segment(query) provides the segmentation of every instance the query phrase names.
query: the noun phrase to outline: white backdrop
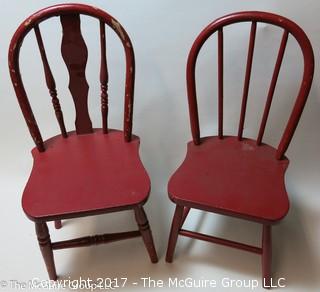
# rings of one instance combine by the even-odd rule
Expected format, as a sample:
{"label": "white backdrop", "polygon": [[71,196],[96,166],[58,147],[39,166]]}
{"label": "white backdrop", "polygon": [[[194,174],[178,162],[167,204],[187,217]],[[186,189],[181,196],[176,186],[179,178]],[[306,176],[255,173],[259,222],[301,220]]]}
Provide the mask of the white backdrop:
{"label": "white backdrop", "polygon": [[[286,183],[291,202],[291,209],[285,220],[274,228],[274,276],[287,278],[285,291],[315,291],[319,289],[320,259],[319,245],[320,235],[318,224],[320,218],[319,181],[320,158],[319,154],[320,136],[319,126],[320,116],[319,78],[320,26],[317,20],[320,4],[317,0],[301,1],[294,0],[278,1],[204,1],[135,0],[78,1],[97,6],[114,16],[125,28],[133,43],[136,59],[136,81],[133,132],[141,137],[141,156],[152,182],[152,192],[146,207],[160,260],[157,265],[150,264],[145,248],[139,239],[107,245],[55,252],[57,271],[62,278],[96,277],[128,277],[131,282],[147,276],[165,281],[170,277],[217,280],[218,285],[224,277],[243,280],[260,279],[260,257],[246,253],[187,239],[179,238],[174,264],[165,264],[164,257],[173,212],[173,205],[167,197],[166,186],[168,179],[185,156],[186,144],[191,138],[186,97],[185,70],[187,55],[195,38],[208,23],[227,13],[248,10],[261,10],[280,14],[297,22],[309,36],[314,49],[316,66],[313,86],[303,116],[287,154],[291,162],[286,175]],[[21,194],[32,165],[30,150],[33,145],[14,94],[7,69],[7,52],[10,40],[17,26],[28,16],[39,9],[60,2],[56,1],[34,1],[2,0],[0,13],[1,21],[0,33],[1,143],[1,161],[0,176],[1,184],[0,207],[1,233],[0,266],[0,281],[13,279],[24,281],[34,278],[48,279],[37,244],[33,224],[24,215],[20,205]],[[273,68],[281,34],[270,26],[259,24],[245,130],[245,135],[251,137],[256,134]],[[249,24],[240,24],[237,31],[227,28],[225,38],[225,96],[226,100],[225,127],[227,133],[236,133],[244,75],[249,32]],[[29,33],[21,49],[21,68],[27,91],[44,139],[59,132],[45,83],[42,66],[34,35]],[[276,146],[291,108],[301,77],[301,55],[294,41],[290,38],[265,138],[268,143]],[[216,40],[213,36],[202,50],[197,67],[202,136],[216,134]],[[61,33],[59,20],[54,18],[41,26],[49,61],[56,80],[58,93],[68,129],[73,129],[74,111],[72,99],[68,90],[68,76],[60,52]],[[186,222],[188,227],[220,236],[254,244],[260,244],[260,226],[242,221],[193,211]],[[130,212],[114,215],[106,215],[67,221],[60,231],[52,230],[52,240],[118,230],[126,230],[135,227],[134,219]],[[110,80],[110,127],[122,128],[124,54],[120,43],[109,29],[107,43]],[[90,112],[94,126],[100,127],[98,23],[84,17],[82,23],[83,34],[88,47],[89,57],[86,74],[90,87],[89,96]],[[236,292],[247,289],[233,287]],[[134,289],[133,285],[127,285],[126,289]]]}

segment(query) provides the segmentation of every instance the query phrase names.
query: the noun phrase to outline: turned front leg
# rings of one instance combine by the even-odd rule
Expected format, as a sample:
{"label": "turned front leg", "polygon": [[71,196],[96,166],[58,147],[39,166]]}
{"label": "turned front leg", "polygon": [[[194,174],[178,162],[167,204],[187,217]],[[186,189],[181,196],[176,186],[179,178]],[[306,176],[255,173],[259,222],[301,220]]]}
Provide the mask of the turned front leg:
{"label": "turned front leg", "polygon": [[153,239],[149,224],[145,213],[143,207],[139,206],[134,208],[135,216],[137,223],[145,245],[149,254],[152,263],[154,263],[158,262],[158,259],[154,245]]}
{"label": "turned front leg", "polygon": [[45,262],[48,273],[51,280],[56,280],[57,276],[54,262],[53,251],[51,245],[51,241],[50,236],[47,225],[44,221],[40,223],[35,223],[35,227],[38,240],[38,241],[42,255]]}

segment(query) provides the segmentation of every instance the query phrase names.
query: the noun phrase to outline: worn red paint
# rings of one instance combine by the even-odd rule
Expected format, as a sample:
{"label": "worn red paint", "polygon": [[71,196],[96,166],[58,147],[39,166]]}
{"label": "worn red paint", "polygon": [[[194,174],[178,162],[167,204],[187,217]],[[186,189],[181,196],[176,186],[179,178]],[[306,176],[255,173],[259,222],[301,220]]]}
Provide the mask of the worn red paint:
{"label": "worn red paint", "polygon": [[[23,194],[22,205],[27,216],[35,222],[37,236],[50,278],[55,280],[57,276],[54,262],[53,249],[84,246],[142,236],[152,262],[158,261],[148,221],[142,206],[148,198],[150,190],[150,179],[139,158],[139,137],[132,135],[132,119],[135,69],[134,54],[131,42],[125,30],[113,17],[98,8],[77,4],[63,4],[53,6],[40,10],[25,20],[18,28],[12,39],[9,50],[9,66],[12,82],[23,114],[36,146],[32,151],[34,162],[31,174]],[[24,37],[34,28],[44,68],[46,83],[50,93],[59,125],[62,134],[43,141],[22,82],[19,66],[19,53]],[[76,132],[67,132],[65,127],[52,72],[49,65],[39,27],[42,22],[51,17],[60,16],[63,32],[61,48],[63,57],[70,75],[69,87],[76,107]],[[139,230],[133,231],[85,237],[58,242],[51,242],[46,221],[55,221],[55,228],[61,228],[61,219],[73,218],[112,212],[133,209]],[[121,39],[126,56],[126,74],[123,131],[107,129],[107,97],[108,77],[105,53],[106,47],[104,25],[111,27]],[[81,35],[80,20],[81,15],[91,16],[99,20],[101,41],[101,60],[100,73],[101,91],[102,129],[93,129],[89,115],[87,102],[88,86],[85,76],[85,70],[87,59],[87,48]]]}
{"label": "worn red paint", "polygon": [[135,74],[135,67],[134,54],[131,41],[126,32],[119,22],[110,15],[102,10],[91,6],[79,4],[59,4],[41,10],[28,17],[18,28],[11,40],[8,57],[9,61],[10,74],[19,103],[30,132],[39,151],[44,151],[43,140],[28,100],[23,84],[20,73],[19,64],[19,58],[20,48],[24,38],[30,30],[32,30],[42,22],[49,18],[64,15],[82,14],[96,18],[104,23],[114,30],[121,40],[125,52],[126,64],[125,97],[124,116],[123,129],[125,140],[131,141],[132,125],[133,103],[134,82]]}

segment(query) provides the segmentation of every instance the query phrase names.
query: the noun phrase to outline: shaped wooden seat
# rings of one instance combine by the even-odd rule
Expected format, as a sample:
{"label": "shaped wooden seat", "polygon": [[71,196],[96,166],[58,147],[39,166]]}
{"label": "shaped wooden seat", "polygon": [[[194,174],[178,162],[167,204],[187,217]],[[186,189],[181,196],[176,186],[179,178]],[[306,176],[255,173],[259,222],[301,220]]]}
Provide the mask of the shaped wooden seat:
{"label": "shaped wooden seat", "polygon": [[[172,262],[178,235],[189,237],[240,249],[261,255],[262,261],[263,286],[267,288],[271,287],[271,255],[272,251],[271,240],[271,226],[285,217],[289,208],[289,203],[284,181],[284,175],[289,162],[285,155],[294,133],[306,102],[312,82],[314,69],[314,58],[311,44],[303,30],[293,22],[281,16],[263,12],[249,11],[236,13],[219,18],[208,25],[200,34],[195,41],[189,53],[187,65],[187,86],[190,118],[193,141],[188,143],[188,150],[185,160],[171,178],[168,185],[169,198],[176,204],[175,212],[172,223],[166,258],[166,262]],[[270,24],[278,27],[283,31],[275,66],[266,99],[257,139],[255,140],[244,138],[243,134],[256,36],[257,26],[259,22]],[[251,23],[246,70],[244,80],[238,132],[237,136],[227,136],[223,135],[224,67],[223,57],[224,47],[224,27],[232,25],[239,22],[247,22]],[[294,38],[301,49],[304,63],[302,80],[299,91],[286,127],[277,149],[262,143],[264,133],[270,110],[287,42],[289,36]],[[217,32],[218,53],[218,136],[201,138],[198,111],[196,91],[196,61],[201,48],[208,38]],[[263,227],[261,248],[188,230],[182,228],[185,220],[189,213],[190,208],[194,208],[249,220],[261,223]]]}
{"label": "shaped wooden seat", "polygon": [[187,155],[183,163],[171,178],[168,187],[169,196],[175,203],[190,207],[197,208],[227,215],[235,215],[246,219],[271,223],[281,219],[288,213],[289,203],[284,182],[284,176],[288,163],[288,159],[278,160],[274,157],[277,150],[267,145],[257,146],[256,142],[250,139],[244,139],[240,141],[235,137],[225,137],[221,140],[217,137],[201,138],[200,146],[189,141]]}
{"label": "shaped wooden seat", "polygon": [[24,191],[22,201],[23,209],[32,220],[49,220],[57,216],[67,218],[72,217],[99,212],[103,213],[113,210],[129,209],[139,204],[144,204],[148,197],[150,189],[150,180],[140,160],[138,152],[139,144],[139,138],[134,136],[129,144],[123,140],[123,132],[112,130],[107,135],[100,131],[96,131],[92,134],[82,135],[70,134],[67,140],[60,136],[52,138],[45,142],[46,152],[39,152],[36,148],[32,151],[34,158],[34,163],[31,175]]}
{"label": "shaped wooden seat", "polygon": [[[53,250],[65,248],[85,246],[142,236],[152,262],[158,261],[149,224],[143,206],[148,197],[150,189],[150,180],[139,158],[139,137],[132,135],[132,124],[135,66],[132,44],[126,32],[118,21],[104,11],[94,7],[78,4],[61,4],[42,9],[29,17],[19,26],[12,39],[9,50],[9,68],[12,81],[23,115],[36,146],[32,151],[34,162],[33,169],[23,194],[22,202],[23,208],[28,217],[35,222],[35,228],[40,247],[51,280],[57,278],[53,255]],[[19,62],[19,52],[24,38],[31,30],[35,33],[44,70],[45,78],[61,134],[43,142],[36,120],[34,116],[21,78]],[[139,230],[91,236],[51,243],[47,221],[55,221],[56,228],[60,228],[62,219],[86,216],[125,210],[133,209]],[[59,17],[62,25],[62,34],[61,53],[69,73],[69,89],[75,105],[75,131],[68,132],[66,129],[54,78],[50,67],[40,29],[40,24],[51,17]],[[125,52],[126,66],[123,131],[108,129],[108,71],[106,53],[106,25],[112,29],[119,37]],[[85,72],[88,55],[87,47],[81,33],[80,15],[92,16],[100,30],[100,77],[102,129],[93,129],[89,114],[87,101],[89,88],[86,78]]]}

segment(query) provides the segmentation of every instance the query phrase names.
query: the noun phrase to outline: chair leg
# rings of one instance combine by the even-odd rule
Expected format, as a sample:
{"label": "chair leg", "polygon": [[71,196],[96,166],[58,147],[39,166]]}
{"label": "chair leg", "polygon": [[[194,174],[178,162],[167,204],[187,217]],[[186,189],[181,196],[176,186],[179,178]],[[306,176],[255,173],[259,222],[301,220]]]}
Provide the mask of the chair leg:
{"label": "chair leg", "polygon": [[263,284],[264,288],[270,288],[271,280],[271,273],[272,253],[272,245],[271,226],[269,225],[263,225],[262,244],[262,262]]}
{"label": "chair leg", "polygon": [[45,222],[41,222],[43,223],[35,223],[35,227],[38,240],[38,241],[42,255],[44,259],[49,276],[50,280],[56,280],[57,276],[54,262],[53,251],[51,247],[51,241],[50,236],[47,225]]}
{"label": "chair leg", "polygon": [[166,258],[166,262],[167,262],[171,263],[173,259],[173,256],[177,240],[179,231],[181,227],[181,225],[183,218],[183,213],[184,207],[182,206],[176,205],[175,211],[173,219],[170,233],[167,250]]}
{"label": "chair leg", "polygon": [[136,221],[137,223],[145,245],[149,254],[152,263],[157,263],[158,259],[154,244],[152,235],[150,227],[144,210],[143,207],[139,206],[134,208],[135,216]]}
{"label": "chair leg", "polygon": [[62,227],[62,221],[61,220],[58,220],[54,221],[55,228],[57,229],[61,229]]}

